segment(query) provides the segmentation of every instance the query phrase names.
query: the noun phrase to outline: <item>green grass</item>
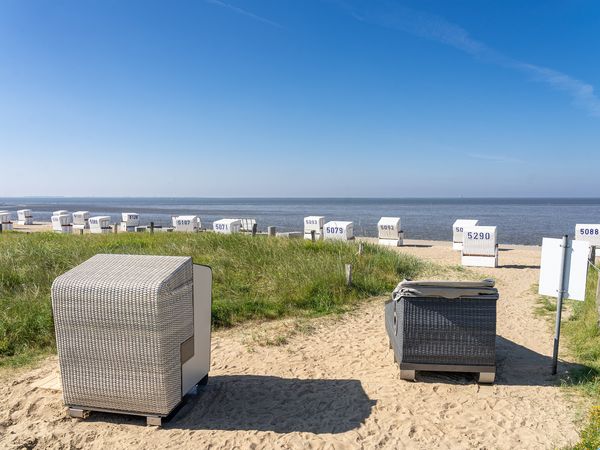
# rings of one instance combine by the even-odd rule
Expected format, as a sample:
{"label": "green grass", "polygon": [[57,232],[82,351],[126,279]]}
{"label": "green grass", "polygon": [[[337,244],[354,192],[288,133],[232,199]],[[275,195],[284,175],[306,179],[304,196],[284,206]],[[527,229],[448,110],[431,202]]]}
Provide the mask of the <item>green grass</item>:
{"label": "green grass", "polygon": [[[232,235],[228,236],[211,233],[190,234],[176,233],[97,235],[61,235],[49,233],[15,233],[0,234],[0,366],[18,366],[26,363],[36,356],[54,350],[54,337],[50,293],[51,282],[59,275],[98,253],[177,255],[192,256],[195,263],[210,265],[213,270],[213,303],[212,320],[215,328],[232,326],[244,321],[256,319],[272,319],[289,316],[309,317],[346,311],[363,299],[389,292],[404,277],[413,277],[424,271],[431,271],[431,266],[411,256],[401,255],[374,245],[365,245],[363,255],[357,255],[357,244],[267,238],[263,236]],[[353,263],[353,286],[346,287],[344,269],[346,263]]]}
{"label": "green grass", "polygon": [[[600,448],[600,329],[598,325],[598,315],[596,301],[596,293],[598,278],[598,273],[591,267],[588,273],[586,291],[586,297],[584,302],[570,301],[566,302],[568,315],[568,319],[563,321],[561,334],[561,338],[580,366],[570,371],[569,379],[563,381],[566,386],[572,387],[592,401],[595,406],[590,411],[588,423],[581,433],[581,441],[572,448],[579,450]],[[546,297],[541,299],[541,308],[549,313],[556,310],[556,303]]]}

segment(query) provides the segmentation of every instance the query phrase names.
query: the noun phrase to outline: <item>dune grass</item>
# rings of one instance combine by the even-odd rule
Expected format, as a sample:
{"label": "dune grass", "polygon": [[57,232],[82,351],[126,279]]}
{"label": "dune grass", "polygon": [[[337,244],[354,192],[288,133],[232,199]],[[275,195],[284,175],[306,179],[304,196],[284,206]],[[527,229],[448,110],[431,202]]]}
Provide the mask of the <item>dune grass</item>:
{"label": "dune grass", "polygon": [[[574,388],[580,393],[591,400],[594,405],[590,411],[588,423],[581,432],[581,441],[572,448],[578,450],[600,448],[600,329],[598,325],[598,314],[596,300],[598,277],[596,270],[590,267],[587,279],[585,302],[567,301],[566,306],[569,318],[563,321],[561,333],[561,339],[580,365],[571,371],[568,379],[563,381],[566,386]],[[551,318],[556,311],[556,301],[546,297],[541,299],[541,309],[546,311]]]}
{"label": "dune grass", "polygon": [[[309,317],[346,311],[363,299],[389,292],[402,277],[415,277],[429,266],[410,256],[401,255],[374,245],[365,245],[362,255],[358,255],[357,244],[322,242],[237,235],[161,233],[143,233],[96,235],[61,235],[49,233],[9,233],[0,234],[0,366],[17,366],[29,362],[34,356],[54,350],[54,338],[50,291],[54,278],[98,253],[118,253],[192,256],[195,263],[210,265],[213,270],[213,304],[212,319],[214,328],[231,326],[252,319],[273,319],[286,316]],[[353,285],[346,287],[344,269],[346,263],[353,264]]]}

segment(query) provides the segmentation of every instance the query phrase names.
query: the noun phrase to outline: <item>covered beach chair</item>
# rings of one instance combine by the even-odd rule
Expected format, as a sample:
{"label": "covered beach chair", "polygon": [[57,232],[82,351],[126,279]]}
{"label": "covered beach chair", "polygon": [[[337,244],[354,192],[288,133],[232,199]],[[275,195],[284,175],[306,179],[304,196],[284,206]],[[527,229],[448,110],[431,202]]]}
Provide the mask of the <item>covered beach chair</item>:
{"label": "covered beach chair", "polygon": [[496,303],[499,296],[493,280],[486,279],[478,282],[430,281],[402,281],[393,292],[392,298],[385,303],[385,324],[395,360],[400,365],[400,378],[407,380],[415,380],[416,371],[476,372],[480,383],[492,383],[495,377]]}

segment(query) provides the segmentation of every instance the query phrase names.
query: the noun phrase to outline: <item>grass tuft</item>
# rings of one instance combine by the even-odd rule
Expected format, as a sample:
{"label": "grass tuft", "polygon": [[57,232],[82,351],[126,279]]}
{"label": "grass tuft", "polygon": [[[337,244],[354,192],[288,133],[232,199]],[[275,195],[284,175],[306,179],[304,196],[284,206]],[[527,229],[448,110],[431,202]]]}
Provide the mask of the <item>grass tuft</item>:
{"label": "grass tuft", "polygon": [[[213,303],[212,318],[214,327],[229,327],[248,320],[265,320],[283,317],[311,317],[346,311],[354,307],[363,299],[387,293],[403,278],[412,278],[425,271],[427,266],[415,257],[404,255],[373,245],[365,244],[363,254],[358,256],[358,245],[353,243],[315,242],[292,239],[276,239],[259,236],[236,235],[165,233],[148,234],[144,233],[93,235],[62,235],[50,233],[9,233],[0,234],[0,366],[26,364],[33,356],[54,349],[54,336],[50,294],[51,283],[59,275],[98,253],[112,253],[192,256],[195,263],[210,265],[213,270]],[[353,264],[353,285],[348,288],[345,283],[344,266],[347,262]],[[280,339],[273,343],[281,345],[285,339]]]}
{"label": "grass tuft", "polygon": [[[567,318],[563,321],[561,335],[570,351],[575,357],[579,364],[570,371],[568,379],[563,380],[564,385],[575,389],[581,394],[590,399],[595,406],[591,409],[587,426],[582,430],[579,443],[572,448],[578,450],[600,448],[600,333],[596,295],[598,279],[598,273],[591,267],[587,275],[586,297],[584,302],[572,301],[565,302],[566,308],[565,314]],[[541,296],[538,312],[548,315],[556,311],[556,300]]]}

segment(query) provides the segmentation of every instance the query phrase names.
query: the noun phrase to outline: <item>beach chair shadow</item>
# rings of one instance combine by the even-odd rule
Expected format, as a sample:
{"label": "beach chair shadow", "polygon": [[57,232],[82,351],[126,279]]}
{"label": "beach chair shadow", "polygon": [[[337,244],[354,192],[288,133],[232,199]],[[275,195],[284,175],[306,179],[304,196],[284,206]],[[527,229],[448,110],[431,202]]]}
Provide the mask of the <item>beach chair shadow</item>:
{"label": "beach chair shadow", "polygon": [[500,265],[499,268],[519,269],[540,269],[540,266],[538,265],[525,265],[514,264],[510,265]]}
{"label": "beach chair shadow", "polygon": [[[559,375],[551,375],[552,357],[538,353],[501,336],[496,337],[496,359],[497,363],[495,385],[527,386],[554,386],[570,380],[570,373],[590,373],[591,368],[581,365],[559,360]],[[440,372],[420,372],[417,377],[418,382],[460,384],[476,384],[476,374]],[[548,342],[549,349],[553,342]]]}
{"label": "beach chair shadow", "polygon": [[342,433],[359,427],[370,415],[376,402],[368,398],[359,380],[295,379],[290,379],[268,376],[254,376],[237,375],[233,376],[216,376],[209,379],[208,385],[199,389],[198,394],[190,396],[179,412],[163,426],[174,429],[235,430],[247,430],[270,431],[281,433],[297,432],[326,433]]}

